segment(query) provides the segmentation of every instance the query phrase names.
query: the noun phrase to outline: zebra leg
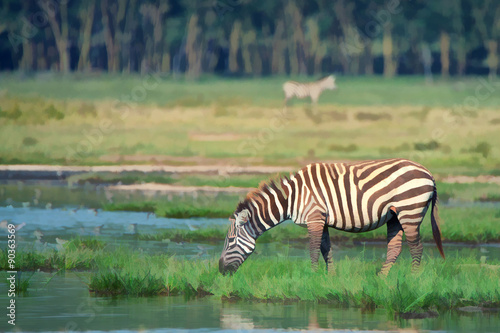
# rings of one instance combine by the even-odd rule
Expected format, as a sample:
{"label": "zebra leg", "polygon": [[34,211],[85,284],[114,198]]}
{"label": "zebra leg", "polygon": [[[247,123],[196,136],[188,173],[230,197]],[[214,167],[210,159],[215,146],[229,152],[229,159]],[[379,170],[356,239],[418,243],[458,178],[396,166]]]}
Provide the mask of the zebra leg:
{"label": "zebra leg", "polygon": [[386,276],[396,261],[401,252],[402,246],[402,241],[403,229],[396,215],[392,215],[394,216],[387,222],[387,255],[385,263],[383,265],[379,275]]}
{"label": "zebra leg", "polygon": [[322,241],[323,233],[324,222],[310,222],[312,223],[307,223],[308,235],[309,233],[310,253],[311,261],[313,270],[316,271],[318,267],[318,263],[319,253]]}
{"label": "zebra leg", "polygon": [[416,223],[404,223],[402,224],[406,237],[407,242],[409,246],[412,259],[412,271],[413,273],[417,272],[420,265],[422,255],[423,251],[423,246],[421,242],[419,228],[420,230],[421,221]]}
{"label": "zebra leg", "polygon": [[325,224],[323,231],[320,248],[321,252],[326,264],[327,270],[328,271],[333,273],[333,259],[332,257],[333,255],[331,247],[331,241],[329,235],[328,226]]}

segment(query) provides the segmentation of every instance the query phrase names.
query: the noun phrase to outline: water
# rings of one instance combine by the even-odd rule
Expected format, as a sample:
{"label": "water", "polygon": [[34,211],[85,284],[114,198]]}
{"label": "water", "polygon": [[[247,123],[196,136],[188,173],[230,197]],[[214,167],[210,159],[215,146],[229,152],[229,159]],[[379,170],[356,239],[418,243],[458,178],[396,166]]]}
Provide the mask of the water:
{"label": "water", "polygon": [[[496,332],[500,324],[498,313],[472,313],[446,312],[435,318],[406,320],[389,317],[383,309],[365,313],[359,309],[344,309],[325,304],[317,304],[309,302],[298,302],[287,304],[248,302],[226,302],[210,297],[195,299],[186,299],[181,296],[174,297],[124,298],[92,297],[88,291],[85,282],[87,277],[86,273],[57,275],[47,282],[52,276],[47,273],[38,273],[33,279],[33,283],[28,296],[17,298],[17,311],[18,316],[16,330],[28,332],[57,331],[73,330],[78,331],[106,331],[110,330],[141,331],[173,329],[199,332],[224,330],[230,332],[259,329],[308,330],[326,329],[362,331],[366,330],[381,331],[405,329],[439,331],[469,332],[473,331]],[[5,304],[5,293],[2,289],[0,296],[1,303]],[[2,329],[6,327],[3,321],[0,325]]]}
{"label": "water", "polygon": [[[36,249],[51,248],[56,248],[56,238],[65,239],[78,236],[98,238],[106,243],[109,248],[124,246],[134,249],[141,249],[150,253],[163,253],[193,257],[211,258],[220,254],[223,244],[223,240],[217,243],[205,244],[168,242],[162,241],[139,241],[136,234],[150,234],[172,228],[185,229],[195,229],[210,226],[227,226],[229,222],[225,219],[214,219],[202,218],[182,219],[162,218],[140,212],[108,212],[100,210],[96,212],[87,208],[75,209],[58,208],[54,209],[0,207],[0,220],[7,220],[16,225],[27,223],[16,234],[20,249],[29,249],[36,245]],[[386,253],[386,245],[383,241],[376,243],[367,243],[363,246],[346,243],[334,243],[334,259],[339,259],[361,255],[368,260],[375,260],[383,258]],[[445,250],[448,257],[474,255],[479,259],[484,256],[487,260],[500,259],[500,244],[469,245],[465,244],[445,244]],[[305,242],[278,243],[257,243],[256,253],[261,254],[273,253],[278,256],[297,257],[309,257],[308,246]],[[439,256],[433,243],[425,244],[424,255]],[[37,244],[34,234],[36,230],[43,231],[44,248]],[[5,229],[0,229],[0,246],[5,246],[7,241]],[[404,250],[402,256],[409,256],[408,251]],[[102,225],[99,234],[95,229]]]}
{"label": "water", "polygon": [[[349,308],[337,308],[332,305],[307,302],[281,303],[239,302],[226,302],[210,297],[187,299],[183,297],[152,297],[144,298],[122,297],[115,298],[95,297],[88,292],[88,272],[53,274],[39,272],[33,275],[28,295],[16,297],[17,323],[15,330],[21,332],[90,331],[101,332],[106,331],[125,332],[146,331],[161,332],[165,330],[204,332],[222,331],[231,332],[284,330],[387,331],[414,330],[461,332],[497,332],[500,325],[499,312],[488,313],[452,311],[442,313],[436,318],[406,320],[387,316],[386,310],[380,309],[370,312]],[[22,184],[0,194],[0,220],[7,220],[15,224],[27,223],[16,234],[20,250],[35,247],[35,230],[44,232],[43,246],[56,248],[56,237],[66,239],[79,235],[99,238],[107,244],[108,248],[124,246],[152,253],[163,253],[176,255],[180,258],[214,258],[221,254],[222,242],[211,244],[197,244],[138,240],[137,233],[151,233],[171,228],[195,229],[205,226],[227,226],[227,219],[179,219],[159,218],[145,213],[123,212],[106,212],[82,207],[99,207],[98,203],[107,200],[104,192],[95,188],[71,189],[66,187],[44,188],[37,205],[23,208],[22,202],[33,202],[33,194],[38,185],[28,186]],[[383,243],[366,243],[358,244],[335,244],[334,259],[361,256],[367,260],[382,260],[387,246]],[[496,244],[486,244],[475,246],[460,244],[445,244],[445,251],[448,257],[473,255],[479,258],[500,259],[500,246]],[[307,244],[300,242],[280,243],[258,244],[256,250],[259,255],[267,255],[308,258]],[[8,303],[5,280],[6,273],[0,273],[0,304]],[[434,244],[425,244],[424,256],[439,256]],[[7,242],[5,229],[0,229],[0,247],[5,248]],[[0,321],[0,331],[11,330],[3,317]],[[52,209],[43,208],[49,201],[54,205]],[[402,256],[409,256],[409,252],[405,246]]]}

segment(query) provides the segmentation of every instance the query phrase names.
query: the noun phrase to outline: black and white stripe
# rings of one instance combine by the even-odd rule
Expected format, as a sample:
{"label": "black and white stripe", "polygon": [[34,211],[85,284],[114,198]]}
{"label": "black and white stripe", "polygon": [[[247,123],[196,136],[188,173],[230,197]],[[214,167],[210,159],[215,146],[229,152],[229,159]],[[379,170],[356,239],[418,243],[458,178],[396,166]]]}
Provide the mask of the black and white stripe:
{"label": "black and white stripe", "polygon": [[327,89],[332,90],[336,89],[335,81],[335,77],[331,75],[327,77],[314,82],[304,83],[293,81],[288,81],[283,84],[283,88],[285,96],[285,106],[289,100],[294,97],[301,98],[306,98],[310,96],[312,103],[316,104],[322,92]]}
{"label": "black and white stripe", "polygon": [[310,164],[289,177],[281,179],[279,184],[272,183],[263,185],[249,194],[236,210],[221,258],[221,265],[231,263],[231,259],[236,260],[235,264],[236,268],[249,256],[255,247],[255,239],[265,231],[288,219],[309,229],[312,262],[317,262],[317,255],[312,253],[319,251],[318,237],[328,240],[328,244],[322,244],[321,249],[326,261],[327,253],[323,252],[323,247],[330,249],[328,234],[328,227],[350,232],[364,232],[372,230],[388,224],[388,237],[388,254],[391,249],[391,261],[396,259],[400,251],[400,243],[398,249],[399,230],[405,232],[415,238],[411,243],[415,243],[415,261],[420,262],[421,251],[417,248],[420,246],[419,227],[430,204],[433,204],[432,226],[434,236],[439,249],[442,254],[439,226],[436,221],[434,208],[437,198],[434,179],[428,170],[416,163],[403,159],[390,159],[355,163],[338,163],[332,164],[320,163]]}

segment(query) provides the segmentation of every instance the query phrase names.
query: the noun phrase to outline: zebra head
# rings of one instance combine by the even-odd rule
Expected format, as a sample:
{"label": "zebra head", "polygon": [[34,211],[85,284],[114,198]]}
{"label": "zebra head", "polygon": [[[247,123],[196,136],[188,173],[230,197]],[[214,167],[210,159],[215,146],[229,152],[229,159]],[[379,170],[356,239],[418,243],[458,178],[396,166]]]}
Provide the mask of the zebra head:
{"label": "zebra head", "polygon": [[324,82],[326,90],[327,89],[333,90],[337,89],[337,87],[335,83],[335,77],[333,75],[329,75],[329,76],[325,78]]}
{"label": "zebra head", "polygon": [[224,247],[219,262],[219,271],[223,274],[234,273],[238,268],[254,250],[256,240],[255,233],[252,229],[250,221],[251,217],[251,213],[249,209],[239,207],[235,212],[233,216],[235,218],[230,218],[230,227],[226,237]]}

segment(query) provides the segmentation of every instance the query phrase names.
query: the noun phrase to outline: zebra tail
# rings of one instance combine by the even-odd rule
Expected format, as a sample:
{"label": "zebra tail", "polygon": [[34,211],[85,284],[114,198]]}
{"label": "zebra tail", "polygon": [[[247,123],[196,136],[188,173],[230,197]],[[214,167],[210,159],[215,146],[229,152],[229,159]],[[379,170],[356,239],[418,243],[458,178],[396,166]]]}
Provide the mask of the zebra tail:
{"label": "zebra tail", "polygon": [[438,206],[437,208],[438,197],[437,192],[435,184],[434,187],[432,201],[431,221],[433,237],[435,241],[439,251],[444,260],[446,258],[445,257],[442,245],[441,235],[441,231],[439,225]]}

